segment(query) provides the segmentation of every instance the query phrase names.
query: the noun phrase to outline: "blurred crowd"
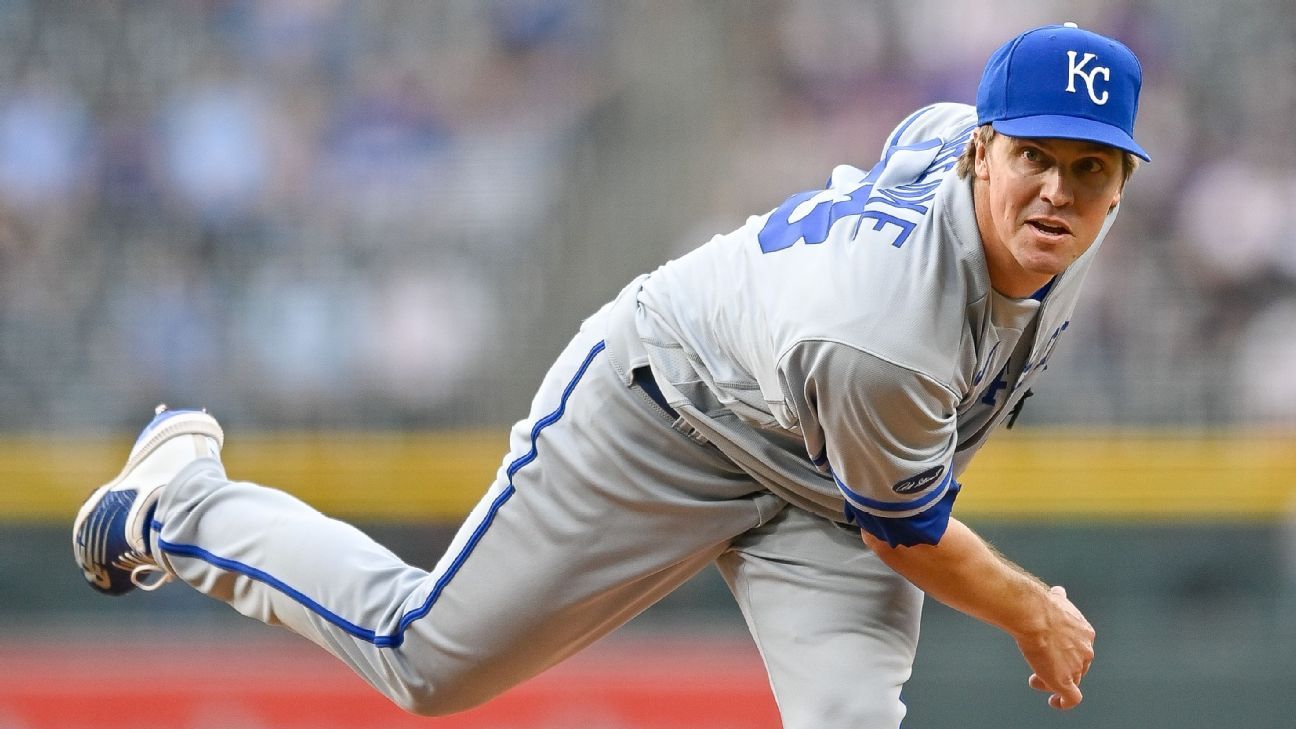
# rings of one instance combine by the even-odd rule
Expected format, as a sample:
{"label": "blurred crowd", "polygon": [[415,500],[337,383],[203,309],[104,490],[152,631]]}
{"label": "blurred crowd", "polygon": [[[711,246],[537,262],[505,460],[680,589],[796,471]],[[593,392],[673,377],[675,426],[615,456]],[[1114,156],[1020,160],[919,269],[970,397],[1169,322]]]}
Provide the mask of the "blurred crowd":
{"label": "blurred crowd", "polygon": [[1154,159],[1136,174],[1071,331],[1022,422],[1296,426],[1296,235],[1283,217],[1296,206],[1296,16],[1287,0],[1250,0],[1229,4],[1164,0],[1002,1],[990,12],[957,0],[617,3],[592,0],[455,0],[373,3],[356,0],[179,0],[172,2],[5,0],[0,3],[0,429],[134,425],[155,401],[211,405],[218,414],[256,424],[429,426],[494,424],[524,415],[530,390],[581,318],[635,275],[822,181],[835,163],[872,164],[888,131],[911,110],[936,100],[973,101],[981,66],[995,46],[1026,27],[1068,19],[1125,40],[1144,60],[1145,84],[1137,134]]}

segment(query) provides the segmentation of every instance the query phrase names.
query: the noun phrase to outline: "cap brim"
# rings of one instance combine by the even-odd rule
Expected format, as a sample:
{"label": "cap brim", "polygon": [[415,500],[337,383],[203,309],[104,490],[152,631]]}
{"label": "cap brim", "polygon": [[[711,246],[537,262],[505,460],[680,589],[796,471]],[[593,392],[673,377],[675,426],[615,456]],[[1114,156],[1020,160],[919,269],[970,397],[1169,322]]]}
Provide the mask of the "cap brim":
{"label": "cap brim", "polygon": [[1150,157],[1132,138],[1121,129],[1105,123],[1084,118],[1060,115],[1041,115],[994,121],[992,125],[996,131],[1009,136],[1028,138],[1055,138],[1087,141],[1112,146],[1131,153],[1150,163]]}

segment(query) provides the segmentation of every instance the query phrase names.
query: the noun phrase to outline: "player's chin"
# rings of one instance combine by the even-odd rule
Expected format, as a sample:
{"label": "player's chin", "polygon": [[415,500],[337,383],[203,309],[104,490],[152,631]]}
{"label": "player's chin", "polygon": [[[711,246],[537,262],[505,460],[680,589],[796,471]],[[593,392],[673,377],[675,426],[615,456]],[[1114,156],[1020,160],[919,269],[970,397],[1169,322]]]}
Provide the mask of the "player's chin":
{"label": "player's chin", "polygon": [[1018,256],[1018,264],[1025,270],[1033,274],[1050,277],[1056,276],[1065,270],[1075,258],[1068,251],[1054,250],[1033,250],[1024,252]]}
{"label": "player's chin", "polygon": [[1016,252],[1019,264],[1025,269],[1033,273],[1052,276],[1060,273],[1078,257],[1078,241],[1072,235],[1058,236],[1043,236],[1031,231],[1024,231],[1024,239]]}

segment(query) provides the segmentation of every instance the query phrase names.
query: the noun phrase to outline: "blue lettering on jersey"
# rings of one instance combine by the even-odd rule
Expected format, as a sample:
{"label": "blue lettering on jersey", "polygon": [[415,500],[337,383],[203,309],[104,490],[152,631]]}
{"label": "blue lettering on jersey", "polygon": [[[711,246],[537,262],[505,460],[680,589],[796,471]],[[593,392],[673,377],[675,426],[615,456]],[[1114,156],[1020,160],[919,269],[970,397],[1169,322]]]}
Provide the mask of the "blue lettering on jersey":
{"label": "blue lettering on jersey", "polygon": [[[1063,332],[1069,328],[1070,321],[1066,320],[1053,331],[1041,351],[1039,358],[1035,360],[1027,359],[1015,381],[1010,384],[1007,379],[1009,365],[1005,365],[995,378],[988,386],[979,399],[982,404],[993,407],[997,404],[999,392],[1006,389],[1009,394],[1017,392],[1023,384],[1028,374],[1037,369],[1046,369],[1049,360]],[[972,383],[975,387],[986,373],[982,371],[975,374]]]}
{"label": "blue lettering on jersey", "polygon": [[[865,183],[847,192],[828,190],[810,191],[791,196],[770,215],[758,236],[762,252],[769,253],[789,248],[802,240],[808,245],[821,244],[827,240],[832,226],[845,217],[860,216],[852,236],[853,239],[864,219],[874,220],[873,231],[880,231],[889,225],[899,229],[891,245],[900,248],[930,208],[925,204],[935,197],[935,188],[939,183],[902,186],[873,195],[873,183]],[[800,206],[813,203],[809,212],[792,219]],[[883,205],[895,209],[894,213],[878,208]]]}
{"label": "blue lettering on jersey", "polygon": [[990,406],[996,405],[998,392],[1009,386],[1006,378],[1007,370],[1007,365],[989,385],[980,401],[981,403]]}
{"label": "blue lettering on jersey", "polygon": [[869,198],[869,202],[880,202],[900,210],[910,210],[925,216],[929,208],[923,203],[928,203],[934,198],[936,189],[940,185],[940,181],[928,183],[915,183],[894,188],[877,190],[877,195]]}
{"label": "blue lettering on jersey", "polygon": [[[835,195],[829,190],[808,191],[791,196],[770,215],[758,236],[762,252],[768,253],[789,248],[803,238],[807,245],[817,245],[826,241],[832,224],[845,215],[862,213],[872,187],[872,183],[866,183],[844,195]],[[811,202],[817,197],[821,199],[815,201],[811,210],[794,221],[790,218],[801,205]]]}
{"label": "blue lettering on jersey", "polygon": [[[757,237],[763,254],[788,249],[801,240],[807,245],[817,245],[825,242],[833,225],[845,217],[859,216],[849,239],[855,239],[865,219],[873,220],[872,231],[880,232],[889,225],[897,229],[891,246],[901,248],[930,209],[929,204],[934,198],[942,179],[926,182],[932,175],[948,173],[955,166],[975,127],[968,127],[951,140],[944,142],[933,161],[914,183],[875,190],[873,181],[877,179],[885,160],[872,170],[860,186],[847,190],[825,189],[804,192],[791,196],[770,214]],[[930,141],[906,147],[918,149],[933,146]],[[803,212],[806,205],[811,206],[809,212]],[[885,159],[891,158],[892,148]]]}
{"label": "blue lettering on jersey", "polygon": [[953,169],[957,166],[957,160],[963,153],[976,128],[974,124],[964,129],[948,143],[944,145],[923,176],[920,181],[930,175],[937,173],[946,173]]}
{"label": "blue lettering on jersey", "polygon": [[974,372],[971,383],[973,387],[979,385],[986,375],[986,371],[993,360],[997,351],[1002,344],[1002,341],[997,341],[985,358],[984,364]]}
{"label": "blue lettering on jersey", "polygon": [[887,225],[891,225],[900,229],[892,243],[895,248],[901,247],[918,224],[878,210],[866,210],[861,213],[860,220],[852,234],[852,239],[858,234],[858,230],[864,219],[871,219],[876,221],[873,227],[874,232],[880,231]]}
{"label": "blue lettering on jersey", "polygon": [[1024,378],[1026,374],[1037,368],[1043,369],[1047,367],[1047,363],[1061,335],[1069,326],[1069,320],[1066,320],[1052,332],[1038,360],[1032,361],[1028,360],[1024,365],[1020,377]]}

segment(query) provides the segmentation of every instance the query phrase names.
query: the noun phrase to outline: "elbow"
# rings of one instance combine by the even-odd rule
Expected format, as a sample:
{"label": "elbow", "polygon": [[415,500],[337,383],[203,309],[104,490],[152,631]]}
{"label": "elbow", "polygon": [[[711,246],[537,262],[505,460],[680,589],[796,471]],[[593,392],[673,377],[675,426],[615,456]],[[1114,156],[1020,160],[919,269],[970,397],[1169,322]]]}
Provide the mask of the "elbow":
{"label": "elbow", "polygon": [[874,552],[881,556],[889,555],[898,549],[864,529],[860,529],[860,534],[864,543]]}
{"label": "elbow", "polygon": [[905,553],[920,550],[924,547],[936,546],[936,542],[925,542],[891,543],[887,539],[876,536],[867,530],[861,529],[861,536],[863,541],[868,548],[889,564],[902,558]]}

